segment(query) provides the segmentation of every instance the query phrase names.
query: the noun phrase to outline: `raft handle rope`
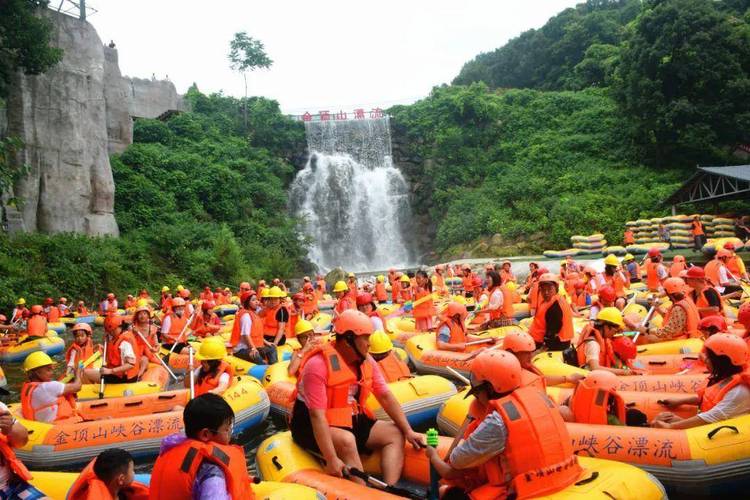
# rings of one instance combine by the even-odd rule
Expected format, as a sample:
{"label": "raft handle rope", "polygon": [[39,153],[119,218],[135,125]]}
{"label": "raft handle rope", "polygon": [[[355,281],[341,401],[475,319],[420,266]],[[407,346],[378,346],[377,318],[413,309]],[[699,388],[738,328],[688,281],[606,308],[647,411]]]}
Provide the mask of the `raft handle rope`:
{"label": "raft handle rope", "polygon": [[599,478],[599,472],[597,471],[593,471],[595,472],[592,472],[591,476],[585,479],[583,479],[575,483],[575,486],[579,486],[583,485],[588,484],[594,481]]}
{"label": "raft handle rope", "polygon": [[724,429],[727,429],[732,430],[735,434],[739,434],[740,432],[737,427],[730,425],[722,425],[718,427],[707,433],[707,437],[710,441],[720,430]]}

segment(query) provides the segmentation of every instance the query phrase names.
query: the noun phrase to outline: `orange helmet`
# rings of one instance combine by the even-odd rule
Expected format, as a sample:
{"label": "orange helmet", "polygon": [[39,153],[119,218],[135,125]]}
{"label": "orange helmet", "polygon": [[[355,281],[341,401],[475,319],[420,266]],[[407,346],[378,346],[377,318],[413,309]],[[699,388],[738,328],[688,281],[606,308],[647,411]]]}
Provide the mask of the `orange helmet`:
{"label": "orange helmet", "polygon": [[204,301],[201,305],[201,307],[203,311],[207,311],[212,310],[215,306],[216,305],[214,301]]}
{"label": "orange helmet", "polygon": [[703,351],[710,350],[713,354],[721,356],[727,356],[733,365],[738,366],[746,366],[748,359],[748,347],[746,342],[737,335],[725,333],[718,333],[711,336],[705,341]]}
{"label": "orange helmet", "polygon": [[[522,371],[520,363],[516,357],[510,353],[500,350],[487,350],[478,355],[471,363],[472,385],[476,389],[482,382],[489,382],[497,393],[507,393],[519,387],[521,383],[521,377]],[[475,389],[472,389],[469,394],[473,393]]]}
{"label": "orange helmet", "polygon": [[750,330],[750,302],[746,302],[741,305],[738,311],[737,317],[737,321],[745,327],[746,329]]}
{"label": "orange helmet", "polygon": [[525,352],[532,352],[537,349],[535,342],[531,335],[523,331],[512,331],[507,333],[503,341],[503,349],[514,353]]}
{"label": "orange helmet", "polygon": [[462,321],[468,314],[466,307],[462,304],[454,301],[449,303],[446,307],[444,311],[444,316],[448,318],[452,318],[458,314],[461,318]]}
{"label": "orange helmet", "polygon": [[556,286],[559,282],[558,281],[558,277],[552,273],[546,272],[540,276],[538,280],[540,285],[543,283],[554,283]]}
{"label": "orange helmet", "polygon": [[356,298],[356,302],[357,306],[361,306],[370,304],[373,302],[373,298],[371,294],[369,293],[359,293]]}
{"label": "orange helmet", "polygon": [[685,261],[685,257],[681,255],[677,255],[673,257],[673,262],[678,263],[684,263]]}
{"label": "orange helmet", "polygon": [[636,358],[637,354],[637,348],[635,343],[630,337],[624,336],[618,336],[613,340],[612,345],[614,353],[625,363]]}
{"label": "orange helmet", "polygon": [[72,327],[71,331],[73,332],[80,331],[84,331],[88,334],[90,335],[94,332],[93,331],[90,325],[86,323],[77,323]]}
{"label": "orange helmet", "polygon": [[616,299],[616,293],[613,287],[609,285],[605,285],[600,289],[599,294],[599,298],[603,301],[609,303],[613,303]]}
{"label": "orange helmet", "polygon": [[617,388],[618,382],[617,376],[611,372],[603,370],[592,370],[581,383],[587,388],[592,389],[601,389],[605,391],[611,391]]}
{"label": "orange helmet", "polygon": [[661,256],[661,253],[658,247],[653,247],[649,249],[647,255],[651,258]]}
{"label": "orange helmet", "polygon": [[41,305],[35,304],[37,305],[32,305],[32,307],[30,309],[30,313],[33,314],[40,314],[43,312],[43,308]]}
{"label": "orange helmet", "polygon": [[121,326],[123,322],[122,316],[112,315],[106,317],[103,325],[105,330],[110,332]]}
{"label": "orange helmet", "polygon": [[179,307],[183,307],[187,304],[183,298],[177,297],[172,300],[172,307],[175,308]]}
{"label": "orange helmet", "polygon": [[719,249],[716,255],[718,259],[724,258],[728,258],[732,256],[732,253],[728,250],[721,248],[723,249]]}
{"label": "orange helmet", "polygon": [[579,279],[574,282],[574,286],[576,290],[581,290],[585,288],[585,283],[584,281]]}
{"label": "orange helmet", "polygon": [[180,295],[183,299],[187,299],[189,298],[191,294],[190,290],[185,288],[181,292],[180,290]]}
{"label": "orange helmet", "polygon": [[716,328],[717,332],[722,332],[726,331],[727,327],[726,321],[723,316],[716,315],[712,315],[701,319],[698,325],[698,330],[707,330],[710,328]]}
{"label": "orange helmet", "polygon": [[665,291],[668,295],[679,293],[683,293],[686,285],[683,279],[676,277],[672,277],[666,279],[663,283],[663,287]]}
{"label": "orange helmet", "polygon": [[368,316],[361,312],[353,309],[348,309],[339,315],[334,321],[334,330],[336,334],[344,334],[350,332],[354,333],[356,335],[368,335],[372,334],[374,330],[372,322]]}

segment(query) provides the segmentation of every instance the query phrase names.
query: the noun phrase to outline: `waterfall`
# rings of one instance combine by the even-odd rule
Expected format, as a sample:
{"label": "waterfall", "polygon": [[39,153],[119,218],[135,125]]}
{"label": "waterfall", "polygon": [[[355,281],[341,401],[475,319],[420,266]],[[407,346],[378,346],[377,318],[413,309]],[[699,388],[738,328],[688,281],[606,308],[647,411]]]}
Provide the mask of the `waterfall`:
{"label": "waterfall", "polygon": [[404,267],[411,263],[410,244],[404,239],[405,228],[411,221],[408,186],[402,174],[392,163],[390,131],[388,117],[374,119],[313,121],[305,123],[310,156],[304,169],[298,173],[291,187],[291,207],[293,212],[302,219],[305,233],[312,241],[309,253],[310,260],[325,272],[337,266],[352,271],[380,270],[390,266]]}

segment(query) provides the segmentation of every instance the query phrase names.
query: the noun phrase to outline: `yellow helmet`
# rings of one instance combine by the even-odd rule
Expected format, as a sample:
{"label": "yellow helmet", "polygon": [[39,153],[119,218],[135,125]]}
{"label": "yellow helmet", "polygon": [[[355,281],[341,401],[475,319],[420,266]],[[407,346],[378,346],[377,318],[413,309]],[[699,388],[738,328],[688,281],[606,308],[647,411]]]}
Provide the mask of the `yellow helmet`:
{"label": "yellow helmet", "polygon": [[201,343],[195,358],[200,361],[205,360],[220,360],[225,358],[227,354],[226,348],[221,337],[207,338]]}
{"label": "yellow helmet", "polygon": [[463,305],[467,304],[466,303],[466,300],[464,296],[460,295],[458,295],[453,297],[453,301],[457,302]]}
{"label": "yellow helmet", "polygon": [[337,281],[334,286],[333,290],[335,293],[348,291],[348,285],[343,281]]}
{"label": "yellow helmet", "polygon": [[23,370],[27,372],[43,366],[55,365],[56,363],[49,355],[42,351],[38,351],[30,354],[26,357],[23,363]]}
{"label": "yellow helmet", "polygon": [[351,278],[356,277],[354,273],[350,272],[347,275],[348,278]]}
{"label": "yellow helmet", "polygon": [[140,298],[136,303],[136,308],[147,307],[149,306],[149,302],[148,300],[144,298]]}
{"label": "yellow helmet", "polygon": [[183,284],[182,286],[181,284],[177,286],[176,289],[179,293],[180,292],[184,290]]}
{"label": "yellow helmet", "polygon": [[268,298],[282,298],[286,297],[286,293],[277,286],[272,286],[269,291]]}
{"label": "yellow helmet", "polygon": [[604,260],[604,264],[606,265],[613,266],[619,266],[620,263],[616,256],[612,254],[608,254]]}
{"label": "yellow helmet", "polygon": [[393,349],[393,345],[391,339],[382,331],[378,330],[373,333],[370,337],[369,342],[370,343],[369,352],[372,354],[382,354],[387,352]]}
{"label": "yellow helmet", "polygon": [[631,254],[629,253],[624,256],[623,261],[628,261],[633,260],[636,258]]}
{"label": "yellow helmet", "polygon": [[384,275],[378,275],[376,279],[377,279],[377,282],[384,282],[385,280],[385,279]]}
{"label": "yellow helmet", "polygon": [[162,293],[165,293],[170,291],[170,288],[167,286],[163,286],[161,290]]}
{"label": "yellow helmet", "polygon": [[263,288],[260,295],[260,298],[269,298],[270,296],[271,290],[268,288]]}
{"label": "yellow helmet", "polygon": [[405,283],[410,283],[410,279],[407,274],[403,274],[400,279],[400,282]]}
{"label": "yellow helmet", "polygon": [[18,299],[16,303],[18,305],[25,305],[26,303],[26,302],[25,298],[22,297]]}
{"label": "yellow helmet", "polygon": [[596,321],[605,321],[612,324],[616,325],[621,328],[624,328],[625,326],[623,319],[622,314],[618,308],[614,307],[606,307],[597,313]]}
{"label": "yellow helmet", "polygon": [[314,333],[314,326],[308,321],[303,319],[299,319],[295,325],[294,332],[296,336]]}
{"label": "yellow helmet", "polygon": [[505,287],[506,285],[507,290],[513,292],[517,290],[517,284],[513,281],[507,281]]}

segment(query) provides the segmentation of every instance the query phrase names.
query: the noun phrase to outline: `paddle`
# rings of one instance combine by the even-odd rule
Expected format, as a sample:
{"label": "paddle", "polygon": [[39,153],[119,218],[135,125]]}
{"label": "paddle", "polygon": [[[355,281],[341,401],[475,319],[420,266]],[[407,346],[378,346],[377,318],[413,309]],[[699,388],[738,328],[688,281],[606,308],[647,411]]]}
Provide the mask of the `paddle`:
{"label": "paddle", "polygon": [[[101,352],[98,351],[94,353],[82,363],[84,367],[88,366],[96,361],[101,356]],[[69,382],[74,378],[74,374],[68,374],[59,381],[65,384]]]}
{"label": "paddle", "polygon": [[[104,377],[100,369],[100,386],[99,390],[98,399],[103,399],[104,397],[105,382]],[[105,334],[104,341],[104,346],[103,353],[104,351],[104,356],[102,364],[102,369],[106,367],[106,356],[108,343],[108,339],[107,334]]]}
{"label": "paddle", "polygon": [[385,317],[387,319],[398,316],[402,315],[407,312],[411,311],[414,307],[419,305],[427,301],[427,300],[436,298],[437,293],[432,293],[415,301],[410,301],[406,303],[398,310],[390,314]]}
{"label": "paddle", "polygon": [[[179,379],[173,372],[161,357],[157,355],[156,357],[174,380],[176,383]],[[134,330],[151,351],[152,347],[148,341],[141,332],[133,328],[133,332]]]}
{"label": "paddle", "polygon": [[177,338],[175,340],[168,354],[171,355],[185,333],[189,325],[192,324],[194,318],[201,304],[200,305],[200,301],[194,308],[193,312],[188,320],[185,324]]}
{"label": "paddle", "polygon": [[444,367],[457,379],[463,383],[468,386],[471,386],[471,383],[469,379],[468,379],[456,370],[449,366]]}
{"label": "paddle", "polygon": [[194,385],[195,381],[194,366],[193,350],[192,346],[188,346],[189,360],[189,370],[190,392],[190,400],[194,399],[195,395],[195,389]]}
{"label": "paddle", "polygon": [[[641,322],[639,326],[647,327],[649,326],[649,322],[655,311],[659,301],[654,300],[647,314]],[[641,332],[639,331],[633,336],[633,343],[636,343]]]}

